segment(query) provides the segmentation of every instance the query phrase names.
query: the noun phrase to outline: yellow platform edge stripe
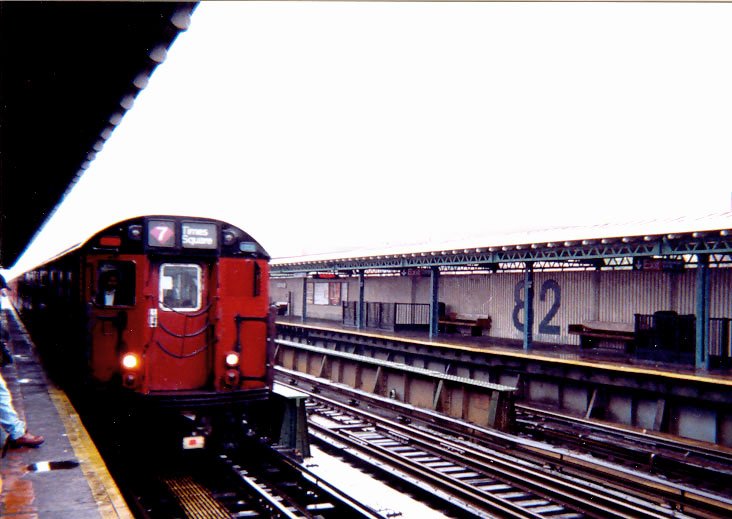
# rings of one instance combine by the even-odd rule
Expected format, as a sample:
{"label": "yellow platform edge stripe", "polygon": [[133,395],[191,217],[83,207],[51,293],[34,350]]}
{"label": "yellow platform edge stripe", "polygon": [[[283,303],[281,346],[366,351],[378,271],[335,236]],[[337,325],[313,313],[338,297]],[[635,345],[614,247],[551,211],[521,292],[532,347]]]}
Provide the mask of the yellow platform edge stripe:
{"label": "yellow platform edge stripe", "polygon": [[134,519],[114,480],[108,471],[104,462],[82,423],[80,417],[64,392],[50,386],[48,392],[68,435],[68,438],[76,456],[80,463],[80,467],[88,483],[101,517],[105,519]]}
{"label": "yellow platform edge stripe", "polygon": [[345,333],[380,339],[390,339],[406,343],[429,347],[439,347],[491,355],[496,355],[535,360],[549,363],[571,365],[620,372],[657,376],[667,378],[714,384],[724,386],[732,386],[732,379],[721,376],[703,375],[615,364],[598,360],[584,360],[547,356],[540,353],[527,353],[489,346],[481,347],[469,346],[429,339],[423,340],[384,334],[366,332],[358,330],[348,330],[295,322],[277,321],[277,325],[297,327],[341,333]]}

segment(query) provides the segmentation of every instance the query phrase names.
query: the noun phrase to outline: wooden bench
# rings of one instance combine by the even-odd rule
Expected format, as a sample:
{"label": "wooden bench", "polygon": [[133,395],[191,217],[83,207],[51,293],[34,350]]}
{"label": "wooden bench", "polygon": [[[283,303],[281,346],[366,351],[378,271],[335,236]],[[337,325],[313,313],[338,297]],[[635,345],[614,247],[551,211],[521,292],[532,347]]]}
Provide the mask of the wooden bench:
{"label": "wooden bench", "polygon": [[461,333],[462,335],[481,336],[484,330],[489,331],[491,327],[492,321],[490,317],[476,318],[470,318],[459,316],[452,314],[448,314],[442,319],[438,320],[439,330],[446,333]]}
{"label": "wooden bench", "polygon": [[589,321],[579,324],[569,324],[567,333],[579,335],[581,348],[597,348],[621,351],[628,351],[636,339],[634,327],[633,323],[626,323],[602,321]]}

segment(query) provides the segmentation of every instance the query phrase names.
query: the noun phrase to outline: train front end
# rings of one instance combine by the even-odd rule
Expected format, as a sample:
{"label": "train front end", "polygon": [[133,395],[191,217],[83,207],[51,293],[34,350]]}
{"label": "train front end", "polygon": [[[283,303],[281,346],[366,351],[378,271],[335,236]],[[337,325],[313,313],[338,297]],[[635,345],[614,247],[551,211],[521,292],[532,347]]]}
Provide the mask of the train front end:
{"label": "train front end", "polygon": [[96,235],[88,244],[83,255],[86,296],[89,306],[89,356],[92,378],[101,384],[119,387],[136,414],[144,413],[144,419],[178,420],[183,448],[201,448],[220,420],[227,421],[226,430],[246,422],[256,402],[265,402],[270,393],[272,378],[269,345],[268,255],[260,245],[241,229],[217,220],[164,216],[151,216],[120,223]]}

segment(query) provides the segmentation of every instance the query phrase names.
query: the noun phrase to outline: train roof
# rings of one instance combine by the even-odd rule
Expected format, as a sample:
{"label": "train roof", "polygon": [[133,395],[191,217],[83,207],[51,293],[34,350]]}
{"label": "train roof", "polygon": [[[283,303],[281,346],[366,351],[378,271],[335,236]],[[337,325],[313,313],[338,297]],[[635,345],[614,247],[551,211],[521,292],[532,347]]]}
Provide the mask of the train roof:
{"label": "train roof", "polygon": [[85,249],[105,249],[105,236],[111,235],[119,236],[121,245],[133,249],[138,248],[148,253],[159,254],[219,254],[223,256],[246,256],[260,258],[269,260],[270,256],[258,242],[242,229],[232,224],[213,218],[178,215],[145,215],[118,222],[98,232],[88,239],[81,247]]}
{"label": "train roof", "polygon": [[[108,237],[120,237],[128,243],[137,240],[139,244],[136,249],[163,254],[181,253],[183,250],[193,254],[209,251],[222,252],[228,255],[245,256],[260,258],[270,260],[270,255],[258,242],[242,229],[227,222],[213,218],[207,218],[196,216],[170,215],[142,215],[119,221],[96,232],[84,241],[76,244],[62,251],[35,268],[52,263],[75,251],[86,250],[115,250],[122,246],[122,242],[105,242],[101,239]],[[131,229],[137,227],[141,233],[148,225],[167,222],[173,224],[177,234],[182,233],[184,224],[212,224],[222,235],[221,239],[215,238],[207,245],[201,243],[204,239],[208,239],[206,227],[192,227],[191,235],[195,234],[199,241],[188,246],[182,244],[182,236],[168,251],[161,249],[155,250],[142,245],[142,235],[129,241]],[[227,233],[231,235],[235,241],[228,246],[225,242]]]}

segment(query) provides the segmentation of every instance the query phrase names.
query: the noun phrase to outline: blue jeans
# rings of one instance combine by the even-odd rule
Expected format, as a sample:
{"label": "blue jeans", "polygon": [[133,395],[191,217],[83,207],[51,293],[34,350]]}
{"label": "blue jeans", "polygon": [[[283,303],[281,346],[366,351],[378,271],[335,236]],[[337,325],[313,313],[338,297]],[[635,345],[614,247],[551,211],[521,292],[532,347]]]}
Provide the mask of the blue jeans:
{"label": "blue jeans", "polygon": [[[11,394],[1,374],[0,375],[0,426],[6,431],[10,438],[14,440],[22,436],[25,432],[25,423],[19,417],[13,406]],[[0,430],[0,439],[4,440],[4,434]]]}

